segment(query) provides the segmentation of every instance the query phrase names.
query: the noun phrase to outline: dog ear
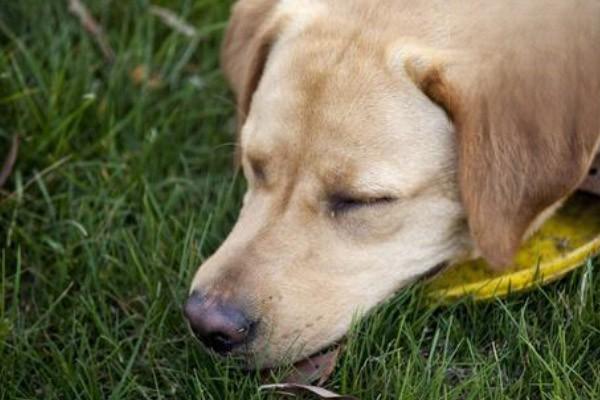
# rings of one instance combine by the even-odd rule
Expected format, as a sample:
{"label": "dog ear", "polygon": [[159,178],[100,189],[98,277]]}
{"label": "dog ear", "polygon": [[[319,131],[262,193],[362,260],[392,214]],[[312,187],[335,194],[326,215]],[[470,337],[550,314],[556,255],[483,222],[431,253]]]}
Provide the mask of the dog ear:
{"label": "dog ear", "polygon": [[466,210],[471,235],[479,251],[494,269],[500,269],[511,262],[521,242],[535,224],[542,213],[572,193],[586,176],[600,139],[600,86],[599,59],[597,55],[586,55],[584,51],[558,57],[552,52],[537,54],[526,49],[504,57],[490,55],[474,59],[458,53],[413,48],[405,52],[404,65],[409,75],[419,88],[434,102],[445,109],[455,126],[458,162],[458,179],[462,201]]}
{"label": "dog ear", "polygon": [[277,0],[243,0],[237,2],[233,7],[230,21],[226,31],[221,52],[221,65],[225,75],[236,97],[238,113],[238,127],[241,127],[249,110],[252,96],[258,85],[277,31],[274,23],[270,23],[273,9],[278,2]]}

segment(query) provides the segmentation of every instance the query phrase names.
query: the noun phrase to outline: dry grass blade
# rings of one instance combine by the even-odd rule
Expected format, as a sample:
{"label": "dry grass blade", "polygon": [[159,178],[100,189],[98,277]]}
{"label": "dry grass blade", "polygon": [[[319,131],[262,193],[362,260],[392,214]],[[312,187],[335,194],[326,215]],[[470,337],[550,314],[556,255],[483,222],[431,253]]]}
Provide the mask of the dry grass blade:
{"label": "dry grass blade", "polygon": [[0,189],[5,184],[8,178],[11,174],[13,170],[14,165],[16,161],[18,152],[19,144],[19,139],[18,135],[14,135],[12,142],[11,147],[7,156],[4,162],[0,171]]}
{"label": "dry grass blade", "polygon": [[273,391],[284,394],[296,395],[305,394],[311,394],[320,399],[329,400],[358,400],[355,396],[341,395],[318,386],[305,385],[289,383],[282,383],[280,384],[273,384],[263,385],[258,389],[262,390]]}
{"label": "dry grass blade", "polygon": [[294,394],[309,393],[321,399],[355,400],[357,398],[350,396],[340,395],[321,387],[329,378],[334,371],[339,354],[341,350],[341,346],[337,346],[328,351],[305,359],[298,362],[294,365],[293,372],[285,377],[281,383],[273,384],[265,384],[259,387],[260,390],[270,390],[286,394]]}
{"label": "dry grass blade", "polygon": [[108,41],[103,29],[91,14],[85,5],[79,0],[69,0],[69,11],[78,18],[81,24],[88,33],[93,37],[100,49],[105,59],[108,63],[112,63],[115,58],[115,54]]}
{"label": "dry grass blade", "polygon": [[168,26],[180,33],[188,37],[193,38],[198,36],[198,32],[196,29],[170,10],[159,6],[150,6],[149,9],[150,13],[156,16]]}

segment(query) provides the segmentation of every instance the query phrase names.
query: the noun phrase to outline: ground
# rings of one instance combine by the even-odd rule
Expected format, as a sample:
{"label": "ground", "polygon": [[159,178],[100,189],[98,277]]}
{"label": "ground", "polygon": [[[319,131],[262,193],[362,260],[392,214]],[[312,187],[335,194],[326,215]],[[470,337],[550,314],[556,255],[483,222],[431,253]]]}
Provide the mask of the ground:
{"label": "ground", "polygon": [[[232,170],[234,105],[218,68],[218,49],[230,3],[222,0],[166,0],[159,3],[185,18],[199,30],[195,39],[176,32],[148,12],[148,0],[89,0],[85,1],[103,25],[117,59],[108,65],[95,43],[67,9],[67,1],[11,0],[0,3],[0,160],[7,154],[11,137],[17,133],[22,140],[16,167],[0,194],[0,399],[143,399],[259,399],[276,397],[258,392],[259,374],[244,372],[234,361],[218,359],[203,352],[190,336],[180,310],[194,269],[220,244],[235,220],[245,183]],[[521,399],[600,399],[600,272],[592,259],[565,280],[536,291],[486,303],[465,302],[433,309],[425,304],[420,287],[404,291],[354,328],[328,388],[365,399]]]}

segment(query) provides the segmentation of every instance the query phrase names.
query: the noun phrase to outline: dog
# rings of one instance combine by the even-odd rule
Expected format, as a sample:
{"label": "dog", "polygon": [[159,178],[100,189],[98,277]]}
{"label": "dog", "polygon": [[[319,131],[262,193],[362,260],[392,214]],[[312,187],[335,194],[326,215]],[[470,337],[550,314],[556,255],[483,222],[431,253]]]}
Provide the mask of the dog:
{"label": "dog", "polygon": [[497,271],[509,265],[521,242],[547,219],[585,178],[600,144],[600,1],[508,0],[240,0],[234,5],[222,48],[222,69],[236,97],[239,147],[236,157],[249,184],[238,221],[220,248],[196,271],[184,312],[192,329],[205,345],[218,353],[238,356],[254,367],[268,367],[310,356],[342,338],[356,316],[361,316],[418,278],[469,258],[482,257]]}

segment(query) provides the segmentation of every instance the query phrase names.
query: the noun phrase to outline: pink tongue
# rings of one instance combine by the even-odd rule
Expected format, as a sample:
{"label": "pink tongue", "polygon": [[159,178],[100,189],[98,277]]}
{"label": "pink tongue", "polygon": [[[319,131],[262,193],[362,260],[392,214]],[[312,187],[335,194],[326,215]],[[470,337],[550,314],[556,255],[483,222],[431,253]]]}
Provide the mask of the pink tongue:
{"label": "pink tongue", "polygon": [[321,353],[297,362],[294,366],[294,370],[282,380],[286,383],[303,384],[309,384],[314,383],[318,385],[322,385],[326,382],[333,372],[340,352],[340,346],[337,346],[332,349],[324,353]]}
{"label": "pink tongue", "polygon": [[340,345],[324,353],[321,353],[298,362],[294,366],[294,370],[279,383],[275,384],[266,384],[261,386],[259,390],[272,391],[277,393],[296,394],[309,393],[320,399],[341,400],[358,400],[357,397],[341,395],[321,387],[326,382],[333,372],[340,352]]}

